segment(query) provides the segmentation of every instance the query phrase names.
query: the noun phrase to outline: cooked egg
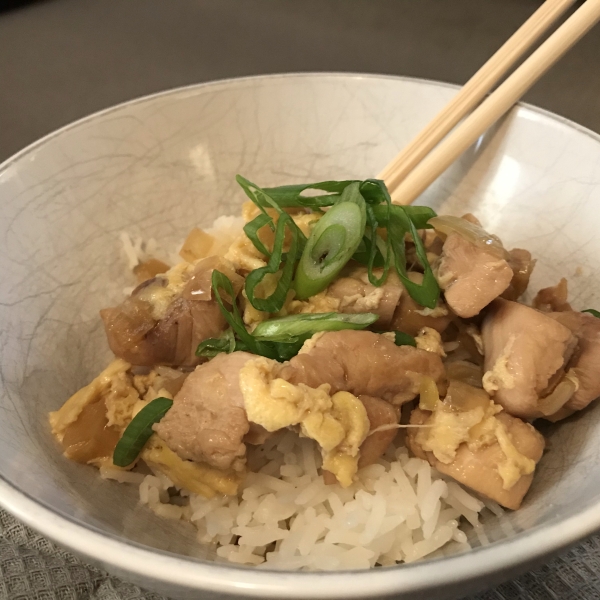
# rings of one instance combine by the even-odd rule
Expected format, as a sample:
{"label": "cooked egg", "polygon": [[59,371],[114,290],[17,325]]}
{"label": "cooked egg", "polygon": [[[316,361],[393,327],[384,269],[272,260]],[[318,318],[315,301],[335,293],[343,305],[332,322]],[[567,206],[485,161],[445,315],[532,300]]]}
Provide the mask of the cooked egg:
{"label": "cooked egg", "polygon": [[278,362],[263,358],[258,358],[247,362],[240,372],[240,384],[249,421],[260,425],[271,432],[287,427],[299,426],[302,434],[315,440],[321,448],[324,459],[323,467],[333,473],[344,487],[350,485],[357,470],[360,446],[368,434],[370,425],[364,406],[360,400],[348,392],[339,392],[331,396],[329,384],[324,384],[315,389],[302,384],[295,385],[276,376],[281,366]]}

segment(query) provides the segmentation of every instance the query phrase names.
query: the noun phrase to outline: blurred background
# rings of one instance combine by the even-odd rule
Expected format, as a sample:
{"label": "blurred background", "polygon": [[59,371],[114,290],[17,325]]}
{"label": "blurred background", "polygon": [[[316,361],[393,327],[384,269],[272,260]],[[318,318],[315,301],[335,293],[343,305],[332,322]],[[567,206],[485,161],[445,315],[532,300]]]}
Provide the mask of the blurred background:
{"label": "blurred background", "polygon": [[[542,0],[40,0],[36,2],[0,0],[0,161],[45,134],[87,114],[130,99],[169,88],[221,78],[287,71],[347,71],[380,73],[427,78],[463,84],[540,4]],[[525,100],[555,112],[600,132],[600,26],[573,49],[527,96]]]}

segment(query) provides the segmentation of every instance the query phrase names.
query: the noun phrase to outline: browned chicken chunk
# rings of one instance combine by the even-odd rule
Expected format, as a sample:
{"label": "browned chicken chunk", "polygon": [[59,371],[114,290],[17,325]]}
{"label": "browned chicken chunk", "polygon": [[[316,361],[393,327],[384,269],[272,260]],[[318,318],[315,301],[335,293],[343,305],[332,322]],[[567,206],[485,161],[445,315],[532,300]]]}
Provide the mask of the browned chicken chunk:
{"label": "browned chicken chunk", "polygon": [[562,278],[557,285],[541,289],[537,294],[533,302],[534,307],[545,312],[562,311],[568,311],[572,310],[570,305],[568,302],[568,286],[566,278]]}
{"label": "browned chicken chunk", "polygon": [[568,328],[546,314],[519,303],[500,299],[494,302],[486,316],[481,330],[485,353],[483,384],[485,388],[508,413],[526,419],[538,418],[545,414],[544,401],[565,375],[565,368],[577,344],[577,339]]}
{"label": "browned chicken chunk", "polygon": [[[386,402],[378,398],[362,395],[359,398],[365,407],[370,425],[370,433],[360,447],[360,458],[357,466],[361,468],[375,463],[386,451],[388,447],[396,436],[398,430],[395,428],[385,429],[386,426],[392,426],[397,424],[399,419],[399,409]],[[381,427],[382,431],[375,431]]]}
{"label": "browned chicken chunk", "polygon": [[367,269],[363,266],[354,268],[348,272],[346,276],[339,278],[330,285],[327,291],[327,295],[340,300],[339,311],[343,313],[359,313],[370,312],[380,315],[378,321],[374,324],[374,328],[386,330],[390,328],[393,315],[403,290],[402,286],[396,274],[390,272],[385,283],[379,287],[373,286],[368,279]]}
{"label": "browned chicken chunk", "polygon": [[600,319],[589,314],[572,311],[549,313],[549,316],[571,330],[578,340],[578,346],[568,365],[571,371],[576,378],[578,388],[572,397],[563,407],[568,411],[575,411],[583,409],[600,396]]}
{"label": "browned chicken chunk", "polygon": [[[224,269],[217,257],[210,257],[199,262],[195,267],[172,276],[161,275],[142,284],[118,307],[105,309],[100,312],[105,328],[109,345],[115,355],[137,366],[195,366],[202,360],[194,355],[198,344],[207,338],[218,337],[225,328],[226,322],[211,292],[210,276],[215,268]],[[230,273],[230,278],[236,279],[235,273]]]}
{"label": "browned chicken chunk", "polygon": [[[500,472],[499,466],[505,463],[508,457],[505,452],[507,439],[496,440],[476,448],[466,443],[460,444],[453,459],[449,462],[442,462],[430,451],[425,451],[417,441],[417,429],[409,429],[407,437],[408,448],[418,457],[426,460],[441,473],[450,476],[460,483],[510,509],[518,509],[531,484],[533,477],[533,471],[521,474],[513,484],[508,487]],[[522,461],[531,461],[534,467],[541,458],[545,444],[543,436],[529,424],[504,412],[501,412],[494,417],[502,427],[507,437],[509,445],[520,455]],[[411,415],[411,424],[423,425],[428,423],[431,413],[416,408]]]}
{"label": "browned chicken chunk", "polygon": [[439,262],[437,272],[437,279],[444,293],[446,301],[452,310],[461,317],[468,318],[475,316],[493,300],[502,294],[509,286],[513,278],[514,273],[507,261],[496,253],[489,251],[483,247],[469,241],[458,233],[450,233],[444,243],[442,255]]}
{"label": "browned chicken chunk", "polygon": [[239,374],[242,367],[257,356],[243,352],[235,352],[230,354],[220,354],[206,364],[198,366],[194,372],[188,376],[181,389],[174,399],[173,405],[162,420],[154,426],[154,430],[167,444],[175,452],[182,458],[205,463],[220,469],[234,468],[239,470],[244,464],[246,449],[242,439],[249,431],[250,427],[244,406],[244,399],[239,383]]}
{"label": "browned chicken chunk", "polygon": [[[453,318],[446,305],[442,300],[439,300],[437,306],[433,309],[429,309],[422,306],[415,302],[404,287],[402,287],[402,293],[392,319],[390,329],[407,333],[415,337],[424,327],[434,329],[440,333],[444,332],[451,322]],[[423,274],[415,272],[409,272],[409,278],[416,283],[420,284],[423,279]]]}
{"label": "browned chicken chunk", "polygon": [[503,292],[502,297],[508,300],[517,300],[526,290],[536,262],[532,257],[530,252],[524,249],[515,248],[509,251],[509,256],[508,263],[513,272],[513,276],[507,289]]}
{"label": "browned chicken chunk", "polygon": [[327,332],[317,338],[310,348],[293,357],[288,365],[282,369],[280,376],[294,384],[304,383],[310,387],[315,388],[324,383],[330,384],[332,392],[347,391],[357,396],[364,395],[380,398],[395,405],[399,405],[413,399],[418,393],[423,376],[431,377],[436,383],[444,381],[445,373],[441,358],[436,354],[408,346],[396,346],[394,342],[384,336],[370,332],[346,330],[337,332]]}

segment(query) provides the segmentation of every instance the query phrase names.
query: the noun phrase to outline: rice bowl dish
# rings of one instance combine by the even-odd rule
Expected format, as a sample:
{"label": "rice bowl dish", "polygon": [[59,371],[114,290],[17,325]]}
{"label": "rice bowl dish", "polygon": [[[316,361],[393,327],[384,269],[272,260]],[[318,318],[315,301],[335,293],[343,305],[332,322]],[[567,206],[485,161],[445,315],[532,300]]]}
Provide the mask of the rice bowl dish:
{"label": "rice bowl dish", "polygon": [[250,200],[242,206],[242,219],[223,217],[206,231],[194,227],[181,247],[172,267],[155,256],[158,247],[121,235],[125,255],[138,282],[119,306],[99,311],[115,361],[50,416],[51,427],[67,458],[98,467],[103,478],[140,483],[140,500],[161,517],[191,521],[198,529],[198,541],[215,546],[218,559],[276,569],[330,570],[388,566],[417,560],[437,551],[462,551],[470,547],[459,521],[471,523],[481,543],[487,539],[478,514],[486,505],[455,482],[481,495],[496,514],[521,507],[546,441],[530,422],[540,418],[557,422],[586,407],[600,395],[600,378],[593,367],[600,352],[600,313],[593,309],[577,312],[569,305],[567,280],[539,291],[531,306],[517,301],[526,292],[536,261],[526,249],[508,249],[470,213],[462,217],[438,216],[431,208],[393,206],[383,181],[332,181],[262,189],[239,175],[237,179]]}
{"label": "rice bowl dish", "polygon": [[[123,261],[121,232],[130,232],[132,241],[156,239],[167,251],[158,258],[173,265],[172,252],[194,225],[208,230],[217,216],[238,214],[242,198],[230,186],[236,172],[248,173],[267,185],[323,180],[335,173],[342,177],[373,174],[455,93],[452,88],[389,78],[313,76],[309,87],[302,76],[259,79],[194,88],[115,109],[54,136],[3,167],[0,186],[6,223],[13,222],[3,248],[3,270],[7,278],[3,293],[4,367],[7,412],[0,436],[6,459],[0,464],[4,506],[47,535],[119,574],[173,597],[199,590],[266,597],[311,597],[312,590],[324,597],[337,597],[343,581],[333,572],[271,575],[261,567],[241,570],[223,557],[212,563],[214,543],[186,547],[182,520],[158,518],[144,504],[138,509],[140,483],[150,472],[120,474],[131,486],[102,480],[95,469],[65,460],[51,437],[46,417],[111,362],[97,311],[108,306],[117,306],[136,284]],[[457,164],[422,199],[440,214],[476,214],[489,231],[500,234],[507,247],[529,248],[536,259],[528,305],[538,290],[555,285],[562,275],[568,279],[575,309],[592,308],[598,295],[594,274],[595,227],[589,204],[596,196],[596,137],[536,110],[520,107],[497,131]],[[493,580],[493,573],[516,574],[533,560],[591,533],[594,528],[594,481],[586,476],[597,462],[593,438],[597,412],[593,409],[541,430],[552,445],[537,466],[535,480],[521,509],[496,516],[490,502],[480,515],[489,544],[464,517],[460,525],[474,550],[460,553],[460,541],[412,564],[352,573],[351,596],[397,594],[400,585],[407,598],[425,590],[433,597],[465,593]],[[296,109],[302,133],[277,110],[278,102],[310,105],[314,96],[322,110],[316,114]],[[315,162],[308,145],[300,140],[322,135],[320,147],[326,162]],[[328,118],[332,100],[349,102],[340,124]],[[29,240],[28,263],[19,262],[16,239]],[[240,139],[244,139],[253,167],[239,166]],[[256,145],[253,114],[261,115],[261,146]],[[364,111],[375,103],[387,130]],[[275,140],[265,134],[265,122],[284,134]],[[164,505],[164,483],[149,479],[147,488],[158,488]],[[178,131],[155,153],[155,140],[166,140],[173,126]],[[69,287],[53,288],[44,271]],[[233,121],[220,118],[234,111],[241,117]],[[542,201],[552,209],[539,218]],[[204,113],[206,100],[219,97]],[[293,165],[293,171],[283,173],[283,165]],[[39,276],[28,275],[30,265]]]}

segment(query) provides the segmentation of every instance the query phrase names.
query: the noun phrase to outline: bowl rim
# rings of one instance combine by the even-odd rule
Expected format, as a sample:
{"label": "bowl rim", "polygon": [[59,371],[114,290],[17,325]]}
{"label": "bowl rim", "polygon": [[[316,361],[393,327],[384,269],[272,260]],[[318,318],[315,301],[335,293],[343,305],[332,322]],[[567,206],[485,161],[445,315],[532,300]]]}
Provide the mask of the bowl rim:
{"label": "bowl rim", "polygon": [[[600,529],[600,511],[592,505],[577,513],[518,534],[513,538],[452,556],[390,567],[367,570],[314,572],[275,571],[204,561],[148,547],[79,522],[74,517],[60,513],[34,498],[0,475],[0,505],[18,519],[62,546],[123,576],[184,589],[259,598],[349,598],[388,596],[401,591],[405,593],[423,592],[444,586],[450,586],[512,570],[523,570],[534,561],[558,552]],[[0,163],[0,175],[14,163],[56,137],[97,118],[128,107],[168,96],[220,87],[235,87],[259,81],[308,78],[357,80],[365,78],[406,82],[458,90],[459,85],[427,79],[371,73],[335,72],[280,73],[224,79],[183,86],[147,95],[100,110],[51,132]],[[519,103],[516,110],[535,113],[543,118],[588,136],[600,144],[600,135],[569,119],[529,104]]]}

